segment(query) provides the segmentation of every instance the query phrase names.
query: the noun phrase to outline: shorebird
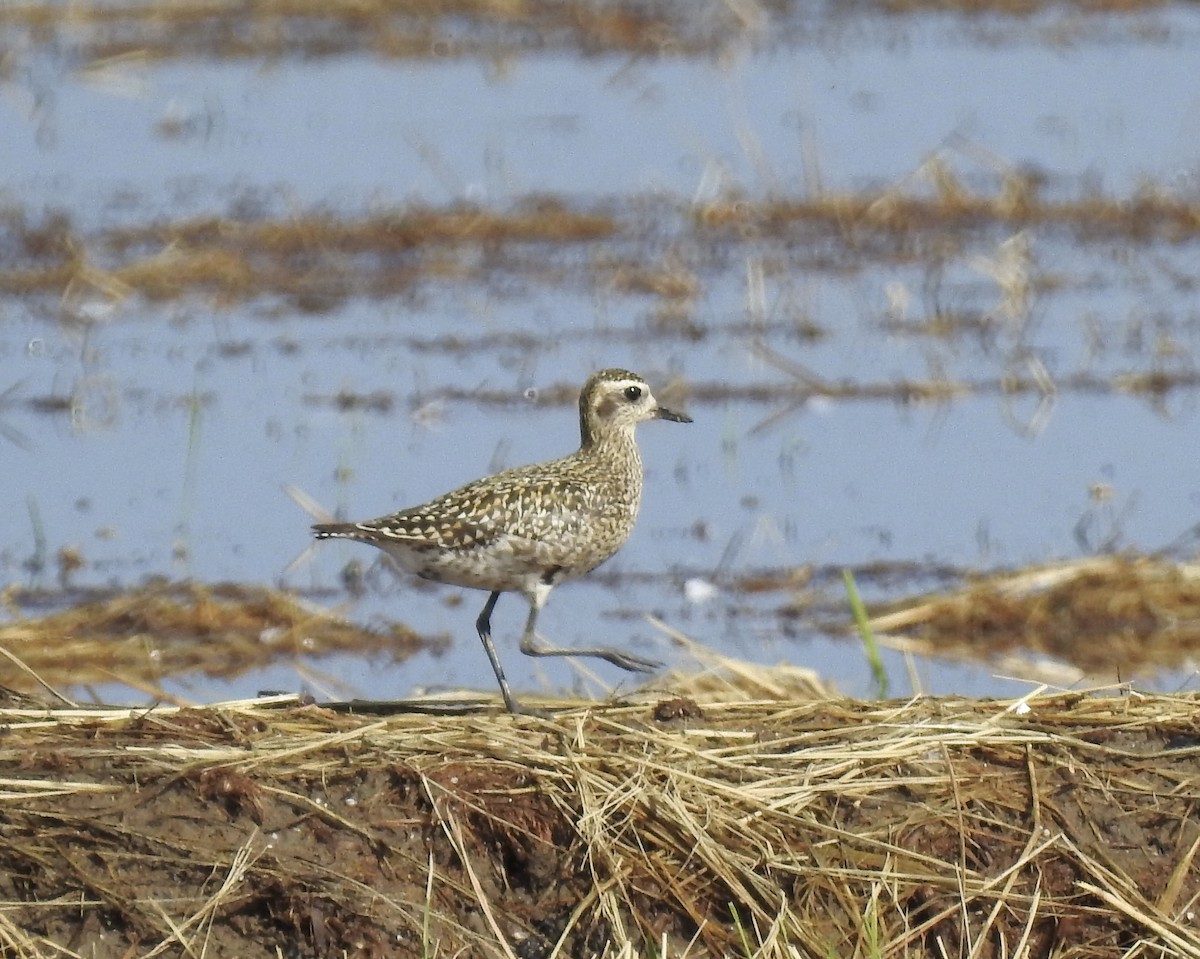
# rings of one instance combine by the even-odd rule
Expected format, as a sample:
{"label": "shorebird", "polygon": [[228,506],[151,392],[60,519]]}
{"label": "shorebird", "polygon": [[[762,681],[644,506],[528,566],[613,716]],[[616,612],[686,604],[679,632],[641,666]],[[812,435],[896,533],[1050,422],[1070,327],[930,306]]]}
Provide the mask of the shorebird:
{"label": "shorebird", "polygon": [[650,672],[662,664],[611,648],[558,648],[539,644],[535,631],[538,615],[554,586],[588,573],[614,555],[631,534],[639,510],[643,481],[643,467],[634,427],[653,418],[688,424],[691,418],[659,406],[644,378],[627,370],[610,368],[594,373],[583,386],[579,399],[580,445],[577,451],[557,459],[504,471],[473,482],[421,505],[363,522],[313,525],[316,539],[344,538],[380,547],[403,569],[431,581],[490,591],[475,625],[499,684],[506,708],[512,713],[539,713],[522,705],[513,697],[491,637],[491,615],[502,592],[520,592],[529,602],[529,613],[519,647],[524,655],[596,657],[631,672]]}

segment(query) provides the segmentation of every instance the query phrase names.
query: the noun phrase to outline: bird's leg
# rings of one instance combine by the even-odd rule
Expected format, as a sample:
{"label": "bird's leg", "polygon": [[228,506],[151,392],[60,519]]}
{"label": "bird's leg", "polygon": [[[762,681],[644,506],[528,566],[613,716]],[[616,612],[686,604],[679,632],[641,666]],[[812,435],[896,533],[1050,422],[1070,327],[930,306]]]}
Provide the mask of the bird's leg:
{"label": "bird's leg", "polygon": [[539,657],[547,656],[586,657],[600,658],[618,667],[631,672],[651,672],[663,666],[659,662],[607,647],[585,648],[560,648],[538,645],[535,630],[538,613],[545,602],[549,592],[549,586],[535,591],[530,597],[530,611],[520,645],[521,652],[526,655]]}
{"label": "bird's leg", "polygon": [[493,590],[476,622],[477,630],[498,681],[507,710],[511,713],[543,716],[547,715],[544,711],[522,706],[512,694],[491,638],[490,618],[501,592]]}

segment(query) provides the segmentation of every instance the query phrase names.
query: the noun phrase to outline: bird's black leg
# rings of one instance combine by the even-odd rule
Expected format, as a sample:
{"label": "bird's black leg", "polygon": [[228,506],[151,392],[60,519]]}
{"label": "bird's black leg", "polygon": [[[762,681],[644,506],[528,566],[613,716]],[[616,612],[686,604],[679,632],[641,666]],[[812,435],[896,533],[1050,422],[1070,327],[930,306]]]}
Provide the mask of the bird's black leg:
{"label": "bird's black leg", "polygon": [[539,645],[536,640],[535,627],[539,611],[544,604],[549,592],[549,587],[544,587],[530,596],[530,610],[524,633],[520,642],[520,649],[525,655],[541,657],[547,656],[590,657],[602,659],[625,670],[633,672],[651,672],[661,667],[662,663],[607,647],[587,648],[561,648]]}
{"label": "bird's black leg", "polygon": [[542,711],[521,705],[512,694],[497,653],[491,638],[490,618],[501,592],[493,590],[476,622],[477,630],[498,681],[507,710],[512,714],[547,715]]}

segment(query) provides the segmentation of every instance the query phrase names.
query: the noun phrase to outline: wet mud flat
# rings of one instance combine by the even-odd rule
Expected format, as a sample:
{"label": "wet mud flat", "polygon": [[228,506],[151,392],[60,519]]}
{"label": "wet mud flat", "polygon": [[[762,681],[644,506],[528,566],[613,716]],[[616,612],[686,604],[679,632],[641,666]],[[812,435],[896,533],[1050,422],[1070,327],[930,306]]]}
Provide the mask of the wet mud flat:
{"label": "wet mud flat", "polygon": [[0,794],[0,952],[12,956],[817,956],[1200,956],[1193,915],[1200,884],[1195,806],[1200,789],[1196,696],[1048,695],[1001,702],[937,699],[868,703],[844,699],[708,703],[686,696],[646,695],[621,705],[552,703],[554,718],[511,717],[493,712],[356,714],[281,697],[196,708],[52,710],[12,696],[0,713],[0,760],[7,771]]}

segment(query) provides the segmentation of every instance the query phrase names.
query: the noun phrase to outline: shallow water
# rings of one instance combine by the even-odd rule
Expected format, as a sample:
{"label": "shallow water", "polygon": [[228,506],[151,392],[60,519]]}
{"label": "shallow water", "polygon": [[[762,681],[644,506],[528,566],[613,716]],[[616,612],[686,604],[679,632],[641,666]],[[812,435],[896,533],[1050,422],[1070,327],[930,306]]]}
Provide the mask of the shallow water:
{"label": "shallow water", "polygon": [[[693,425],[647,424],[640,433],[648,474],[643,516],[629,546],[594,578],[554,593],[540,626],[557,643],[610,641],[677,664],[680,654],[642,615],[650,612],[696,640],[750,660],[806,663],[852,694],[871,688],[860,648],[821,627],[848,621],[836,570],[855,567],[867,599],[894,597],[947,581],[939,570],[990,570],[1118,548],[1157,551],[1191,533],[1199,497],[1195,464],[1198,228],[1148,229],[984,222],[896,235],[810,226],[780,232],[696,231],[688,204],[730,197],[752,202],[891,188],[907,197],[945,194],[944,170],[964,189],[992,196],[1014,170],[1039,170],[1050,198],[1165,196],[1200,205],[1200,110],[1188,42],[1200,25],[1196,10],[1170,8],[1149,18],[1081,18],[1067,43],[1060,24],[917,17],[838,20],[760,48],[750,38],[716,56],[637,58],[529,52],[495,59],[387,60],[363,50],[332,58],[118,60],[89,65],[65,45],[20,44],[5,78],[7,175],[0,200],[32,222],[62,209],[86,242],[117,226],[199,217],[297,216],[319,209],[350,220],[371,211],[473,203],[501,211],[530,194],[559,196],[567,207],[611,209],[622,228],[601,242],[480,244],[424,258],[396,296],[355,292],[355,277],[380,268],[370,254],[338,250],[351,291],[300,301],[273,293],[227,298],[197,286],[155,301],[96,284],[4,297],[0,328],[1,575],[9,584],[53,584],[55,551],[73,545],[84,558],[74,584],[132,585],[148,575],[335,589],[344,563],[378,561],[365,547],[326,544],[306,556],[308,517],[281,489],[296,485],[331,512],[359,519],[415,503],[494,469],[564,453],[578,440],[570,394],[595,367],[633,366],[696,418]],[[424,588],[380,572],[346,615],[399,618],[422,632],[455,636],[451,652],[392,667],[351,659],[317,664],[342,683],[336,693],[388,697],[419,687],[492,685],[472,627],[484,595]],[[519,599],[504,598],[494,624],[517,687],[570,686],[569,665],[525,662],[508,643],[525,619]],[[917,667],[925,691],[991,694],[1025,688],[978,669],[932,662]],[[630,292],[608,267],[613,259],[678,269],[690,296]],[[284,665],[228,685],[189,680],[175,687],[200,700],[314,681]],[[746,591],[747,575],[779,575],[807,563],[818,569],[812,589]],[[897,401],[914,381],[960,383],[963,393],[934,403]],[[1118,377],[1166,373],[1186,381],[1161,393],[1130,395]],[[848,390],[819,396],[796,387],[805,375]],[[98,241],[86,251],[100,270],[120,260]],[[878,562],[911,569],[910,577],[870,577]],[[346,408],[335,399],[344,390],[377,402]],[[907,682],[901,657],[886,654],[897,687]],[[797,597],[816,600],[818,617],[796,615]],[[1005,396],[1017,376],[1044,386]]]}

